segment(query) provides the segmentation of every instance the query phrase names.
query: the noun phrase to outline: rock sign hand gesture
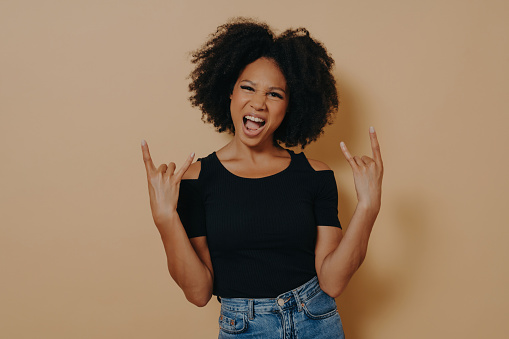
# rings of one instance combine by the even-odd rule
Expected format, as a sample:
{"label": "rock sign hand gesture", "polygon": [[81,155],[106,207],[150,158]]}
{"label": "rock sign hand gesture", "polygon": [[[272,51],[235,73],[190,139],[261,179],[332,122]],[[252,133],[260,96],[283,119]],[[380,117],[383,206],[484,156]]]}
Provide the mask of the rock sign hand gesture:
{"label": "rock sign hand gesture", "polygon": [[341,142],[341,149],[346,159],[349,163],[353,172],[355,186],[357,194],[358,202],[377,214],[379,210],[381,202],[381,187],[383,175],[383,164],[380,151],[380,147],[378,142],[376,133],[373,127],[370,127],[370,136],[373,158],[366,156],[352,156],[349,152],[344,142]]}
{"label": "rock sign hand gesture", "polygon": [[172,218],[176,211],[179,194],[179,188],[182,177],[191,165],[194,157],[194,152],[188,157],[181,168],[175,172],[176,166],[172,161],[168,165],[162,164],[156,169],[152,160],[147,143],[142,139],[142,152],[147,174],[148,186],[151,210],[155,224],[159,228]]}

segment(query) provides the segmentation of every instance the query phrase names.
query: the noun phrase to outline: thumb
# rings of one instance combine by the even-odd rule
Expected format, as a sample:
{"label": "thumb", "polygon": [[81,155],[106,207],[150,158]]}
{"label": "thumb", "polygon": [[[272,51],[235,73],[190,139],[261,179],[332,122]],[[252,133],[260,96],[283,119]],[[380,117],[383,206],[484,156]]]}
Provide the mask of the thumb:
{"label": "thumb", "polygon": [[192,163],[192,162],[194,158],[195,154],[194,152],[190,154],[180,169],[175,174],[176,179],[179,181],[180,181],[185,173],[189,168]]}

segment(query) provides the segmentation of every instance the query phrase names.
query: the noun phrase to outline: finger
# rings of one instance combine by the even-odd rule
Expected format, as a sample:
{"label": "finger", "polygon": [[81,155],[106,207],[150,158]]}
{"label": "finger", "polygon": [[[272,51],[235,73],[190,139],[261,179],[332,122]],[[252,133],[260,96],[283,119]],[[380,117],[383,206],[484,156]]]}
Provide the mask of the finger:
{"label": "finger", "polygon": [[360,157],[356,156],[353,157],[353,158],[356,164],[360,167],[362,167],[366,165]]}
{"label": "finger", "polygon": [[148,174],[152,173],[156,171],[156,169],[151,158],[149,150],[148,145],[145,140],[142,140],[141,143],[142,153],[145,166],[147,174]]}
{"label": "finger", "polygon": [[367,156],[362,156],[361,159],[363,162],[363,163],[367,165],[374,162],[375,161],[371,158]]}
{"label": "finger", "polygon": [[175,175],[177,180],[180,181],[183,176],[185,173],[189,168],[192,163],[193,159],[194,159],[195,153],[193,152],[194,153],[190,154],[182,166],[177,172]]}
{"label": "finger", "polygon": [[168,167],[166,164],[161,164],[158,168],[158,172],[165,173],[167,171]]}
{"label": "finger", "polygon": [[340,145],[342,151],[346,159],[352,167],[356,167],[357,165],[355,161],[349,152],[344,142],[341,142]]}
{"label": "finger", "polygon": [[382,161],[379,143],[377,137],[376,131],[375,131],[374,127],[370,127],[370,136],[371,144],[373,155],[374,160],[377,164],[382,165]]}
{"label": "finger", "polygon": [[166,174],[169,175],[173,175],[174,172],[176,168],[176,164],[174,162],[170,162],[167,167]]}

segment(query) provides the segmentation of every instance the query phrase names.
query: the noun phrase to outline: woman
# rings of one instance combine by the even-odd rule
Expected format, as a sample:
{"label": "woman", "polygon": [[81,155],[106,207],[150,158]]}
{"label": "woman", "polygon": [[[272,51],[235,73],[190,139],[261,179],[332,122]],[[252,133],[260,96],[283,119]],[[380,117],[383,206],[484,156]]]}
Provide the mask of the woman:
{"label": "woman", "polygon": [[221,149],[192,164],[194,152],[177,172],[174,162],[154,167],[146,142],[142,140],[142,151],[147,173],[152,214],[164,244],[170,273],[189,301],[198,306],[205,306],[214,294],[221,301],[220,329],[219,338],[241,337],[280,338],[342,338],[344,334],[334,299],[339,296],[364,259],[371,230],[380,208],[383,166],[375,130],[369,129],[374,158],[351,156],[344,143],[340,143],[343,154],[352,168],[358,201],[357,207],[344,236],[337,216],[338,197],[334,174],[326,164],[295,153],[280,146],[304,146],[318,137],[337,109],[338,98],[331,70],[334,62],[320,43],[310,37],[306,29],[288,30],[276,37],[267,25],[244,19],[237,19],[220,27],[192,57],[196,67],[191,76],[191,103],[202,110],[203,120],[213,124],[219,132],[227,131],[233,134],[232,140]]}

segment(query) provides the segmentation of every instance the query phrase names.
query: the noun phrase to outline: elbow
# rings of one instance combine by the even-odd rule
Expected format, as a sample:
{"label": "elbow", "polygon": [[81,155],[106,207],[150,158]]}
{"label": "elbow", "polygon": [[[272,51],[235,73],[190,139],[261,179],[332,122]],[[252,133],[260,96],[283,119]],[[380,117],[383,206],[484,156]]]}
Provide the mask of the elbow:
{"label": "elbow", "polygon": [[338,289],[337,291],[325,292],[326,294],[335,299],[338,298],[341,294],[342,292],[343,291]]}
{"label": "elbow", "polygon": [[193,284],[185,283],[175,280],[183,292],[185,297],[189,302],[198,307],[202,307],[206,306],[212,297],[213,288],[212,287],[212,280],[206,281],[206,284]]}
{"label": "elbow", "polygon": [[207,299],[201,299],[203,300],[199,300],[191,301],[191,304],[192,302],[195,306],[200,307],[204,307],[209,303],[207,302],[211,299],[205,300]]}
{"label": "elbow", "polygon": [[338,269],[337,267],[330,272],[330,266],[328,266],[329,270],[325,272],[324,267],[318,275],[318,277],[321,289],[328,295],[333,298],[337,298],[343,293],[352,277],[362,264],[366,256],[366,251],[355,251],[344,262],[344,266]]}
{"label": "elbow", "polygon": [[207,305],[211,298],[211,294],[207,296],[200,297],[196,296],[192,297],[190,296],[186,296],[186,298],[189,302],[198,307],[203,307]]}
{"label": "elbow", "polygon": [[352,277],[358,269],[364,260],[364,256],[363,256],[353,263],[349,270],[342,275],[338,280],[332,281],[327,282],[329,283],[320,284],[320,286],[324,292],[328,295],[333,298],[337,298],[343,293]]}
{"label": "elbow", "polygon": [[322,290],[328,295],[333,298],[339,297],[345,290],[348,284],[356,270],[357,266],[356,264],[349,267],[349,269],[345,270],[334,276],[319,276],[319,283]]}
{"label": "elbow", "polygon": [[212,297],[212,286],[209,287],[211,288],[189,289],[183,289],[186,298],[189,302],[198,307],[202,307],[206,306],[211,299]]}
{"label": "elbow", "polygon": [[339,285],[327,287],[327,286],[322,287],[323,292],[324,292],[331,297],[335,299],[336,298],[337,298],[342,294],[346,287],[346,284],[341,284]]}

